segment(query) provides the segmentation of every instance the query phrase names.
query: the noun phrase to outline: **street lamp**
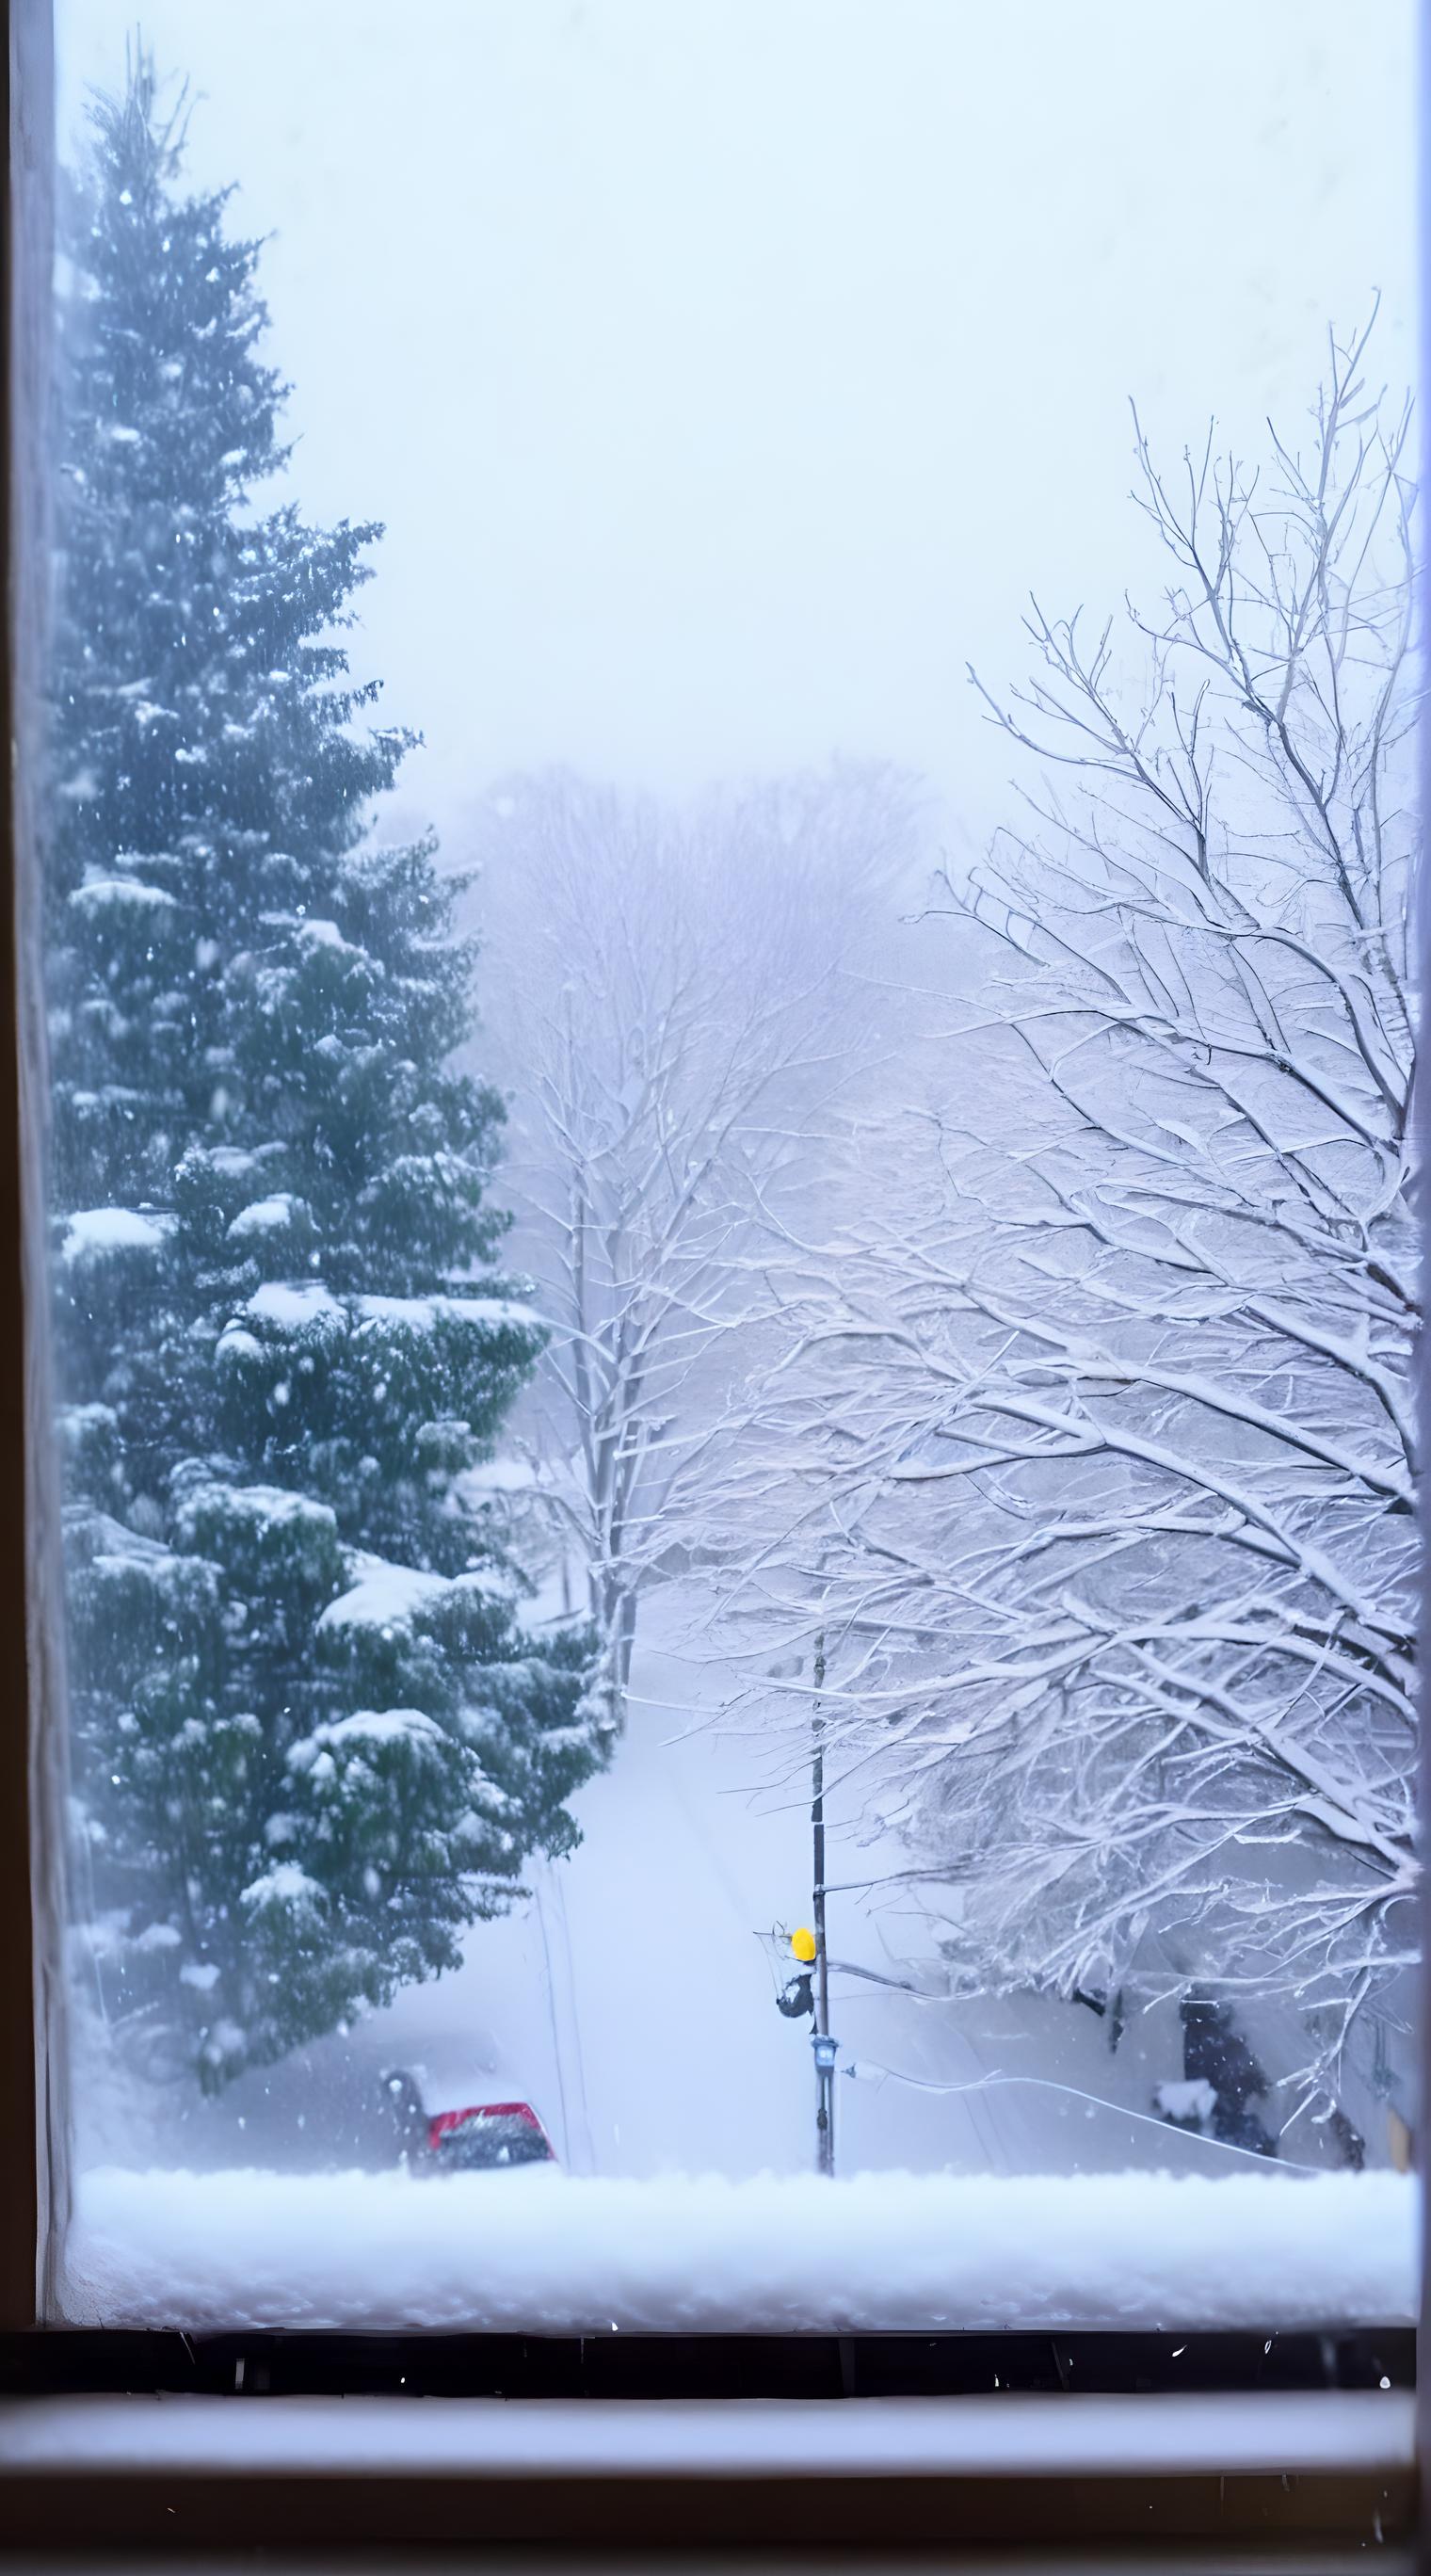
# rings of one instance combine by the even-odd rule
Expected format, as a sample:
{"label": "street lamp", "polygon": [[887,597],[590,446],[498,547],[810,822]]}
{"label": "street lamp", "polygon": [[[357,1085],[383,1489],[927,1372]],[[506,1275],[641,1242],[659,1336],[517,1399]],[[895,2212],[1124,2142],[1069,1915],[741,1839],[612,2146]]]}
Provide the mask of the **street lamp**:
{"label": "street lamp", "polygon": [[812,1709],[812,1795],[811,1804],[814,1930],[802,1924],[790,1937],[790,1948],[801,1970],[776,1995],[778,2009],[791,2019],[810,2013],[813,2019],[812,2042],[817,2082],[817,2171],[828,2176],[834,2175],[833,2080],[839,2043],[829,2034],[828,1954],[826,1944],[826,1851],[824,1798],[824,1720],[820,1701],[826,1670],[824,1630],[816,1638],[814,1661],[815,1694]]}

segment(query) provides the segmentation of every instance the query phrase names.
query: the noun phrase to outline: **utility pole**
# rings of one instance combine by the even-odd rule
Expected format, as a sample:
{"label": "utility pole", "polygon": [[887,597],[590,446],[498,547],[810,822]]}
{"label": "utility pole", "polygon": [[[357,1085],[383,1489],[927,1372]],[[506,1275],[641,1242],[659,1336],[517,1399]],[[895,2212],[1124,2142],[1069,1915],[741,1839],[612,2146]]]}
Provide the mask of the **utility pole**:
{"label": "utility pole", "polygon": [[824,2175],[834,2177],[833,2077],[837,2043],[830,2037],[826,1924],[824,1781],[824,1719],[819,1700],[826,1674],[825,1637],[823,1627],[816,1637],[814,1657],[815,1700],[812,1715],[812,1779],[813,1919],[816,1944],[813,2047],[817,2080],[817,2170]]}

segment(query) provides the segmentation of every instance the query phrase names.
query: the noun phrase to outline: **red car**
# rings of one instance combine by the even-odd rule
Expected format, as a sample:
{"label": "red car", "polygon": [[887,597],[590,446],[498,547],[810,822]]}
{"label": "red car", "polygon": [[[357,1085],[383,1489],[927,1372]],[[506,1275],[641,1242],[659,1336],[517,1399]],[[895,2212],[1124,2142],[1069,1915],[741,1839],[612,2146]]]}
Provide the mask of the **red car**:
{"label": "red car", "polygon": [[427,2124],[428,2153],[441,2171],[470,2170],[556,2160],[551,2142],[534,2110],[523,2101],[473,2105],[432,2115]]}
{"label": "red car", "polygon": [[552,2143],[532,2106],[520,2101],[478,2103],[429,2114],[413,2075],[396,2069],[382,2077],[383,2091],[397,2116],[408,2160],[415,2170],[431,2173],[482,2170],[556,2160]]}

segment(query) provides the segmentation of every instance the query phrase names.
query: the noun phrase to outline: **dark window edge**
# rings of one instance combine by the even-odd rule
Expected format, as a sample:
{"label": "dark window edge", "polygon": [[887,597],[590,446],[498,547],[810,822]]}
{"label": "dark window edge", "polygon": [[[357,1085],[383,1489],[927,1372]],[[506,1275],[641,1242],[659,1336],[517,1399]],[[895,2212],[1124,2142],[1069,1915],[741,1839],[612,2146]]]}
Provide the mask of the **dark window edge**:
{"label": "dark window edge", "polygon": [[1415,2334],[1409,2326],[1354,2327],[1332,2322],[1322,2331],[1129,2332],[1093,2329],[874,2335],[550,2335],[282,2331],[205,2333],[47,2328],[0,2338],[0,2398],[141,2392],[239,2398],[356,2395],[652,2400],[809,2399],[984,2395],[1131,2395],[1411,2388],[1415,2383]]}

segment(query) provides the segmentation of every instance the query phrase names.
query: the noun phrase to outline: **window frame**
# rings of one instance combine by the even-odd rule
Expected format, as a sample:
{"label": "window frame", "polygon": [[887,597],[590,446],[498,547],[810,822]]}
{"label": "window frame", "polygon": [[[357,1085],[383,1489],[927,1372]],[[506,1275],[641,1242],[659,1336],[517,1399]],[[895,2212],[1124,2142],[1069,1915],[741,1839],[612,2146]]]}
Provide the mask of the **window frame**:
{"label": "window frame", "polygon": [[[1318,2391],[1317,2399],[1413,2380],[1411,2330],[1278,2336],[1055,2333],[871,2336],[543,2338],[290,2332],[194,2337],[58,2329],[50,2259],[64,2216],[61,1924],[63,1633],[54,1546],[56,1483],[50,1444],[43,1254],[43,1015],[38,980],[35,744],[48,561],[45,465],[54,201],[53,16],[50,0],[7,0],[10,158],[4,256],[6,356],[3,692],[12,759],[0,853],[0,1529],[0,1632],[7,1640],[0,1759],[0,2398],[74,2406],[74,2465],[17,2475],[0,2462],[0,2514],[11,2542],[473,2538],[598,2542],[766,2540],[897,2546],[949,2539],[1280,2538],[1406,2538],[1411,2527],[1413,2477],[1389,2440],[1384,2462],[1292,2476],[1218,2466],[1190,2449],[1182,2466],[1138,2466],[1135,2409],[1178,2392]],[[418,2396],[470,2407],[514,2397],[642,2408],[676,2397],[716,2407],[732,2399],[869,2401],[932,2396],[987,2406],[994,2390],[1031,2410],[1028,2454],[1017,2475],[968,2460],[950,2474],[804,2475],[788,2470],[617,2469],[609,2476],[461,2475],[420,2463],[333,2475],[331,2464],[225,2464],[236,2408],[258,2395],[369,2394],[401,2425]],[[119,2469],[85,2450],[86,2405],[120,2390],[196,2398],[210,2430],[184,2470]],[[1127,2463],[1040,2472],[1039,2433],[1074,2396],[1100,2389],[1130,2410]],[[1418,0],[1423,138],[1431,121],[1431,0]],[[1431,2456],[1431,2376],[1422,2360],[1419,2455]],[[1431,716],[1422,715],[1422,810],[1431,814]],[[1423,295],[1422,383],[1431,388],[1431,293]],[[1423,1726],[1422,1811],[1431,1815],[1431,1725]],[[1422,879],[1420,953],[1431,963],[1431,902]],[[1431,243],[1431,183],[1422,146],[1422,231]],[[1431,1435],[1431,1373],[1423,1366],[1418,1401]],[[1431,2064],[1431,1993],[1423,2005],[1423,2064]],[[1423,1085],[1420,1130],[1431,1150],[1431,1108]],[[1431,431],[1423,427],[1424,482],[1431,491]]]}
{"label": "window frame", "polygon": [[43,450],[49,360],[49,274],[53,221],[53,59],[51,10],[39,0],[9,0],[7,61],[10,152],[4,255],[6,398],[3,433],[6,479],[4,693],[9,762],[0,884],[0,1523],[10,1536],[0,1567],[0,1622],[9,1641],[0,1736],[0,1955],[12,1969],[0,1982],[0,2323],[19,2328],[50,2306],[46,2253],[59,2215],[51,2200],[59,2165],[58,2061],[48,2040],[61,1999],[52,1927],[58,1924],[59,1783],[53,1774],[57,1730],[46,1718],[58,1694],[56,1597],[44,1532],[54,1524],[42,1427],[46,1402],[38,1087],[43,1078],[39,997],[32,971],[36,829],[34,772],[26,753],[35,736],[48,555]]}

